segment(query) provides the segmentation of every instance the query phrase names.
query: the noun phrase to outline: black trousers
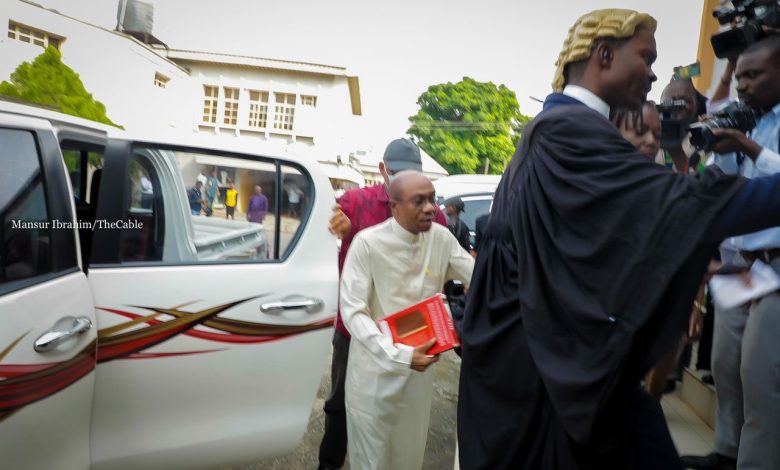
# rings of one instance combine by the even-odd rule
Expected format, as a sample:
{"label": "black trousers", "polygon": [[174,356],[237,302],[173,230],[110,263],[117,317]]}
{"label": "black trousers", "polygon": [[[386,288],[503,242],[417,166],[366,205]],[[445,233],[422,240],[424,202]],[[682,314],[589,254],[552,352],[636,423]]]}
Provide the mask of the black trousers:
{"label": "black trousers", "polygon": [[671,437],[660,403],[651,397],[643,388],[639,388],[636,392],[633,402],[634,410],[632,431],[635,439],[635,468],[641,470],[652,470],[656,469],[673,470],[682,470],[683,466]]}
{"label": "black trousers", "polygon": [[324,404],[325,420],[325,431],[319,448],[319,468],[339,468],[343,466],[346,457],[347,447],[347,430],[345,404],[345,383],[350,342],[350,338],[343,335],[340,331],[336,330],[332,342],[333,348],[331,370],[331,389],[330,394]]}

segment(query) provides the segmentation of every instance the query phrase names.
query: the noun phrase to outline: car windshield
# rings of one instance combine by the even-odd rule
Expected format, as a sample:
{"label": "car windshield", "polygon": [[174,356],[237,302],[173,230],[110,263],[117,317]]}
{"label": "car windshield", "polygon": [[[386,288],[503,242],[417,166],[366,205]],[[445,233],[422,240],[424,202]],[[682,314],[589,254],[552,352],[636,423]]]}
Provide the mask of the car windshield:
{"label": "car windshield", "polygon": [[476,226],[476,219],[480,216],[489,212],[492,199],[486,198],[484,199],[464,200],[465,211],[461,215],[461,219],[468,227],[470,231],[474,231]]}

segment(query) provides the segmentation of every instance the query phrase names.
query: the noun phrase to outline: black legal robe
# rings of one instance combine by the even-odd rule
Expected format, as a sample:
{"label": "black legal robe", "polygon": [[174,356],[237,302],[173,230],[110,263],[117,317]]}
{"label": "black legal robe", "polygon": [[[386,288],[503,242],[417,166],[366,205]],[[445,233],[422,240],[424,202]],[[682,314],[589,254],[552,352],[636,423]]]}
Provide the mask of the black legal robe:
{"label": "black legal robe", "polygon": [[638,387],[640,378],[685,332],[693,299],[716,242],[705,238],[709,225],[745,181],[712,169],[697,177],[675,174],[640,155],[605,117],[567,96],[551,94],[545,109],[526,129],[519,146],[498,187],[489,222],[480,247],[462,325],[462,360],[458,423],[461,469],[611,469],[654,468],[645,464],[656,446],[669,448],[671,443],[657,404],[643,400]]}

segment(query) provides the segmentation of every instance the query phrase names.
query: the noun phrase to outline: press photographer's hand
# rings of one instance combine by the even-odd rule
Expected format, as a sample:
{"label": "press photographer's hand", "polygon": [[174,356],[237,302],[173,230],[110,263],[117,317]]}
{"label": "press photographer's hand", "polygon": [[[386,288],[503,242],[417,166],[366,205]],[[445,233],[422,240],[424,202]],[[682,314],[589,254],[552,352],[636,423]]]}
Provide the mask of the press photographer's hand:
{"label": "press photographer's hand", "polygon": [[757,158],[761,151],[762,147],[742,132],[736,129],[722,128],[712,129],[712,134],[718,138],[718,142],[713,145],[711,150],[716,153],[720,153],[741,152],[753,160]]}

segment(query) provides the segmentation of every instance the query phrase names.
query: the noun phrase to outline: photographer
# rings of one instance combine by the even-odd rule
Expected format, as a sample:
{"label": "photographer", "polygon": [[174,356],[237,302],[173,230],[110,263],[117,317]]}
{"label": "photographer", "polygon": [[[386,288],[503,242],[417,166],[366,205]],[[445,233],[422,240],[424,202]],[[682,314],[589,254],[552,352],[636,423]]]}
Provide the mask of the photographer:
{"label": "photographer", "polygon": [[[717,411],[715,452],[703,457],[683,457],[683,461],[689,468],[700,469],[755,468],[780,468],[780,394],[780,350],[775,346],[780,334],[780,297],[773,293],[734,309],[718,309],[716,313],[712,364],[717,394]],[[717,140],[711,148],[716,153],[713,162],[726,172],[750,178],[780,173],[780,157],[778,150],[780,131],[780,37],[768,37],[749,46],[739,57],[736,64],[737,91],[741,100],[762,114],[755,128],[747,135],[734,128],[713,128],[712,134]],[[749,263],[760,260],[780,273],[780,226],[730,239],[743,259]]]}
{"label": "photographer", "polygon": [[674,143],[668,142],[666,134],[662,143],[665,164],[677,172],[686,173],[696,173],[700,171],[699,164],[701,160],[696,149],[690,142],[690,134],[684,131],[690,125],[698,121],[700,115],[706,114],[706,100],[698,93],[690,79],[681,79],[673,78],[663,91],[661,97],[662,106],[668,106],[672,103],[684,102],[684,109],[674,112],[669,116],[665,116],[667,123],[674,122],[679,126],[679,137]]}

